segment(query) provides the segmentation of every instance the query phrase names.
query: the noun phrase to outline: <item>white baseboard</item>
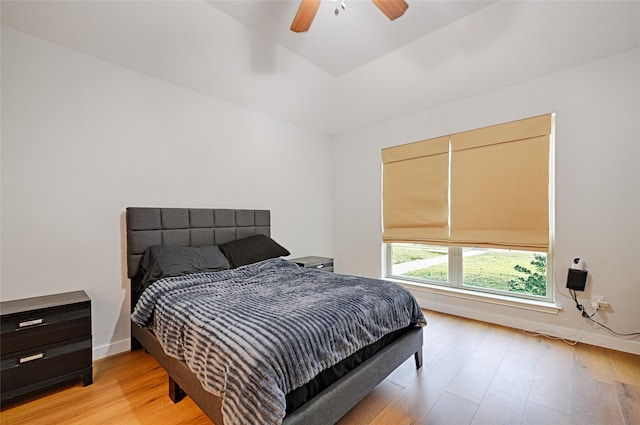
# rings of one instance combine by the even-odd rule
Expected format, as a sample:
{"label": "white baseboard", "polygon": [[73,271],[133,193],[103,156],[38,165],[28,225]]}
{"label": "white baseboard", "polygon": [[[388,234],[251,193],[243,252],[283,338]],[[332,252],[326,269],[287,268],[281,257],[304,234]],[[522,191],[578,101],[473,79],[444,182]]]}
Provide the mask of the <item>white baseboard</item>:
{"label": "white baseboard", "polygon": [[605,335],[600,335],[590,332],[588,328],[576,329],[568,328],[505,316],[489,312],[466,308],[450,304],[435,302],[428,297],[429,293],[422,293],[419,291],[412,291],[421,307],[426,309],[504,326],[512,328],[535,332],[545,335],[579,341],[579,342],[625,352],[633,354],[640,355],[640,341],[626,339]]}
{"label": "white baseboard", "polygon": [[93,360],[97,360],[117,354],[131,350],[130,349],[130,339],[126,339],[124,340],[118,341],[105,345],[94,347],[92,351],[93,355]]}

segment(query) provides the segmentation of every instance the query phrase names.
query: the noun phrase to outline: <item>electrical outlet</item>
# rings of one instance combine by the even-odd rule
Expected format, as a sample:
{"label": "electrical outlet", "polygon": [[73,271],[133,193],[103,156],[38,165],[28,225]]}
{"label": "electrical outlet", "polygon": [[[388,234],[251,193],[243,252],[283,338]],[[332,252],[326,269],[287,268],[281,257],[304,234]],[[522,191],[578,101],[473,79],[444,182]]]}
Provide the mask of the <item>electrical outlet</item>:
{"label": "electrical outlet", "polygon": [[604,296],[598,295],[594,295],[592,298],[592,306],[595,308],[607,308],[609,305]]}

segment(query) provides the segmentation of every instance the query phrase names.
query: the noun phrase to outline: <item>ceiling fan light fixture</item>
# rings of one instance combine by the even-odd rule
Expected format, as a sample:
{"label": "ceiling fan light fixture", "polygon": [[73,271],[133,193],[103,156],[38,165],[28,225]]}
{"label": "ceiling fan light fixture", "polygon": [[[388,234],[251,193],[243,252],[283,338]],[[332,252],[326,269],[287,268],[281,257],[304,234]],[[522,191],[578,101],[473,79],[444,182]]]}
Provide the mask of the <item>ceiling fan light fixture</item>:
{"label": "ceiling fan light fixture", "polygon": [[[305,32],[309,30],[320,4],[320,0],[301,0],[296,14],[290,28],[294,32]],[[410,5],[404,0],[371,0],[380,11],[392,21],[403,15]],[[336,6],[334,13],[337,17],[340,12],[340,7],[346,11],[346,0],[342,0],[340,6],[338,6],[338,0],[336,0]]]}

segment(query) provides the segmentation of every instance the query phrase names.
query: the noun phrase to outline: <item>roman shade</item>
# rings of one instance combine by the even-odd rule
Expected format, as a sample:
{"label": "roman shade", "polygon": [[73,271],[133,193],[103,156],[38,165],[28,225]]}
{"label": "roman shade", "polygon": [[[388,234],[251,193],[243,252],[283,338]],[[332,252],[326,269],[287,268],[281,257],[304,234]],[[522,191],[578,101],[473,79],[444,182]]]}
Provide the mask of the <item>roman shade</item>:
{"label": "roman shade", "polygon": [[[418,242],[428,244],[473,247],[482,247],[547,252],[549,245],[549,194],[550,144],[553,114],[540,116],[464,132],[383,150],[383,241],[388,242]],[[441,151],[444,145],[448,151]]]}
{"label": "roman shade", "polygon": [[449,136],[383,149],[382,153],[383,169],[383,209],[384,225],[383,240],[388,243],[393,242],[411,242],[448,243],[448,184]]}

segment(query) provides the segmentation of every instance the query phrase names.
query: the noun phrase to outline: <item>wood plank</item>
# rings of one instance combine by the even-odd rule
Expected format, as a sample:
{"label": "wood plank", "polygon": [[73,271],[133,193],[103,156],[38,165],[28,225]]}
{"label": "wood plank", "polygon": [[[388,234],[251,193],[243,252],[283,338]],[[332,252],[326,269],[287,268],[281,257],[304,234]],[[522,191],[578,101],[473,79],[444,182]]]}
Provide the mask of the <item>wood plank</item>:
{"label": "wood plank", "polygon": [[357,405],[346,414],[336,425],[363,425],[370,424],[386,407],[386,406],[402,392],[402,388],[394,383],[385,380],[375,388]]}
{"label": "wood plank", "polygon": [[420,423],[427,423],[430,425],[451,425],[449,424],[463,425],[470,424],[477,409],[478,405],[448,392],[444,392],[432,409],[428,412],[428,419],[422,419]]}
{"label": "wood plank", "polygon": [[640,387],[628,384],[617,382],[614,383],[620,405],[622,415],[624,419],[624,424],[629,425],[640,424]]}
{"label": "wood plank", "polygon": [[580,423],[575,421],[573,417],[569,414],[562,412],[543,406],[537,404],[533,402],[528,402],[520,425],[560,424],[565,425],[579,425]]}
{"label": "wood plank", "polygon": [[577,344],[575,348],[575,361],[576,367],[581,369],[593,379],[605,383],[613,383],[613,370],[610,358],[609,350],[603,348],[585,344]]}
{"label": "wood plank", "polygon": [[540,352],[536,364],[536,368],[533,376],[528,400],[542,406],[568,414],[572,413],[571,406],[572,386],[571,373],[574,361],[573,357],[574,347],[568,345],[560,341],[554,340],[543,340],[543,348]]}
{"label": "wood plank", "polygon": [[[577,369],[571,374],[571,416],[581,424],[624,424],[621,410],[618,405],[616,389],[613,384],[598,381],[591,378],[589,373],[585,373],[583,370]],[[586,410],[584,406],[590,406]]]}
{"label": "wood plank", "polygon": [[524,413],[533,376],[535,369],[537,357],[535,353],[524,354],[507,351],[491,383],[484,396],[473,420],[472,425],[492,424],[494,425],[519,423]]}
{"label": "wood plank", "polygon": [[614,380],[620,382],[636,386],[640,386],[640,356],[613,350],[607,350],[612,367]]}

